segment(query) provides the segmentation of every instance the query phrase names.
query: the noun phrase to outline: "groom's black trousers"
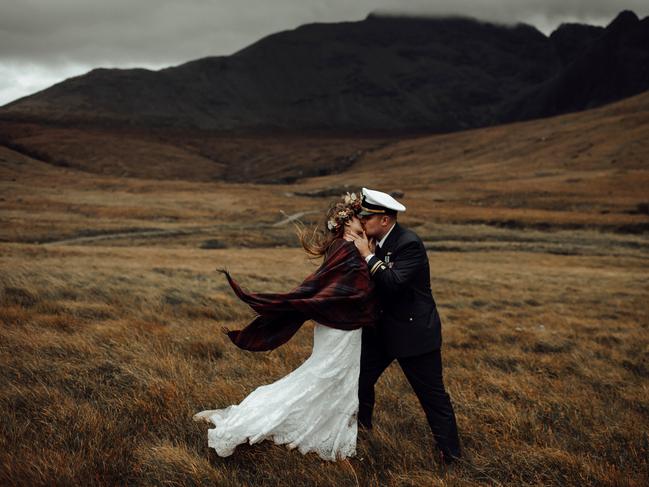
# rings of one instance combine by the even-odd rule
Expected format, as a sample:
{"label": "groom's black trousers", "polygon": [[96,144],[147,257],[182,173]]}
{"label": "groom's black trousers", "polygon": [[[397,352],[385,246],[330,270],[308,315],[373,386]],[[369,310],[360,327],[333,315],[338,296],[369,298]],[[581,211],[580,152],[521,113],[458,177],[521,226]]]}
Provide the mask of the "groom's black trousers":
{"label": "groom's black trousers", "polygon": [[[439,448],[448,457],[460,457],[460,449],[455,414],[449,397],[445,390],[443,382],[441,352],[438,350],[411,357],[401,357],[397,359],[406,377],[418,398],[423,408],[431,430]],[[390,356],[375,340],[365,340],[368,334],[363,335],[364,341],[361,354],[361,370],[359,380],[359,406],[358,419],[361,426],[370,429],[372,425],[372,416],[375,400],[374,386],[380,376],[395,358]]]}

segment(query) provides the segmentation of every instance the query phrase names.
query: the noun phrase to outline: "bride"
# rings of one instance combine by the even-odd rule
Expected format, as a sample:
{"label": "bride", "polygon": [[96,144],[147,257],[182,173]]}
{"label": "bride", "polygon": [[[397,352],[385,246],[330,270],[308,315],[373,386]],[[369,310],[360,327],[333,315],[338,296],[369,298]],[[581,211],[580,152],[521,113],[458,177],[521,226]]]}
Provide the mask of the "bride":
{"label": "bride", "polygon": [[376,318],[376,306],[367,265],[355,247],[350,234],[361,234],[363,230],[357,215],[360,210],[360,197],[349,193],[327,210],[326,224],[312,233],[300,232],[300,242],[311,256],[324,257],[322,265],[299,286],[289,293],[250,293],[242,290],[227,272],[223,271],[236,295],[259,314],[244,330],[227,332],[230,339],[242,349],[253,351],[272,350],[288,341],[307,319],[315,321],[313,347],[310,357],[298,368],[274,383],[257,388],[239,404],[220,409],[202,411],[193,416],[195,421],[204,421],[215,425],[208,432],[208,444],[222,457],[231,455],[237,445],[247,442],[252,444],[267,440],[297,449],[303,454],[314,452],[323,459],[333,461],[356,455],[358,388],[362,326],[373,326]]}

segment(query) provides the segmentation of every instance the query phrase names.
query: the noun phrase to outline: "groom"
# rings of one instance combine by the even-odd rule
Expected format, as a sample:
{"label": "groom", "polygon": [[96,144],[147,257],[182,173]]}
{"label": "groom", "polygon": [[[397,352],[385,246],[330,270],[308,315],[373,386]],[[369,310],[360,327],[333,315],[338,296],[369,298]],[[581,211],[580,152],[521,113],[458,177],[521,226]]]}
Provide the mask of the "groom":
{"label": "groom", "polygon": [[365,231],[364,235],[355,237],[354,242],[360,253],[366,260],[379,297],[380,317],[376,328],[364,328],[362,338],[361,369],[359,381],[359,408],[358,419],[361,426],[372,429],[372,413],[375,401],[374,386],[380,376],[393,360],[397,360],[420,402],[441,453],[442,461],[448,464],[459,458],[461,454],[455,417],[452,405],[443,383],[441,353],[441,323],[431,291],[429,264],[426,251],[421,240],[414,232],[403,227],[397,223],[397,213],[405,211],[406,207],[386,193],[362,188],[362,210],[359,215]]}

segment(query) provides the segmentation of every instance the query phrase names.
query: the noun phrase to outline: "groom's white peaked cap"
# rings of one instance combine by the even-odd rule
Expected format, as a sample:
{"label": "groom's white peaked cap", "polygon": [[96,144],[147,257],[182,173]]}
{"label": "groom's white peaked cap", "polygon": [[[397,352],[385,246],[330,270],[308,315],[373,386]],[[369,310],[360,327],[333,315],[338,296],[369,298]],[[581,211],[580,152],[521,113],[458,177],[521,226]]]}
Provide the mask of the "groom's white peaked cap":
{"label": "groom's white peaked cap", "polygon": [[400,212],[404,212],[407,208],[390,195],[380,191],[364,188],[362,188],[362,195],[360,216],[366,216],[376,214],[384,214],[388,210]]}

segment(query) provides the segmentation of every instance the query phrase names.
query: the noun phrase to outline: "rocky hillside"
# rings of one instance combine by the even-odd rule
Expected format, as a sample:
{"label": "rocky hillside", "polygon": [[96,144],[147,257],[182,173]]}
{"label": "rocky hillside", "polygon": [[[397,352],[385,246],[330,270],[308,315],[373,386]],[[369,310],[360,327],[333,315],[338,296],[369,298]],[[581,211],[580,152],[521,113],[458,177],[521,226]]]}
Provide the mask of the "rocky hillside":
{"label": "rocky hillside", "polygon": [[649,16],[641,21],[631,12],[622,12],[601,34],[596,30],[588,30],[584,26],[560,28],[552,36],[560,54],[564,57],[565,67],[549,80],[522,93],[511,103],[504,120],[522,120],[536,118],[577,111],[598,106],[634,95],[649,89]]}

